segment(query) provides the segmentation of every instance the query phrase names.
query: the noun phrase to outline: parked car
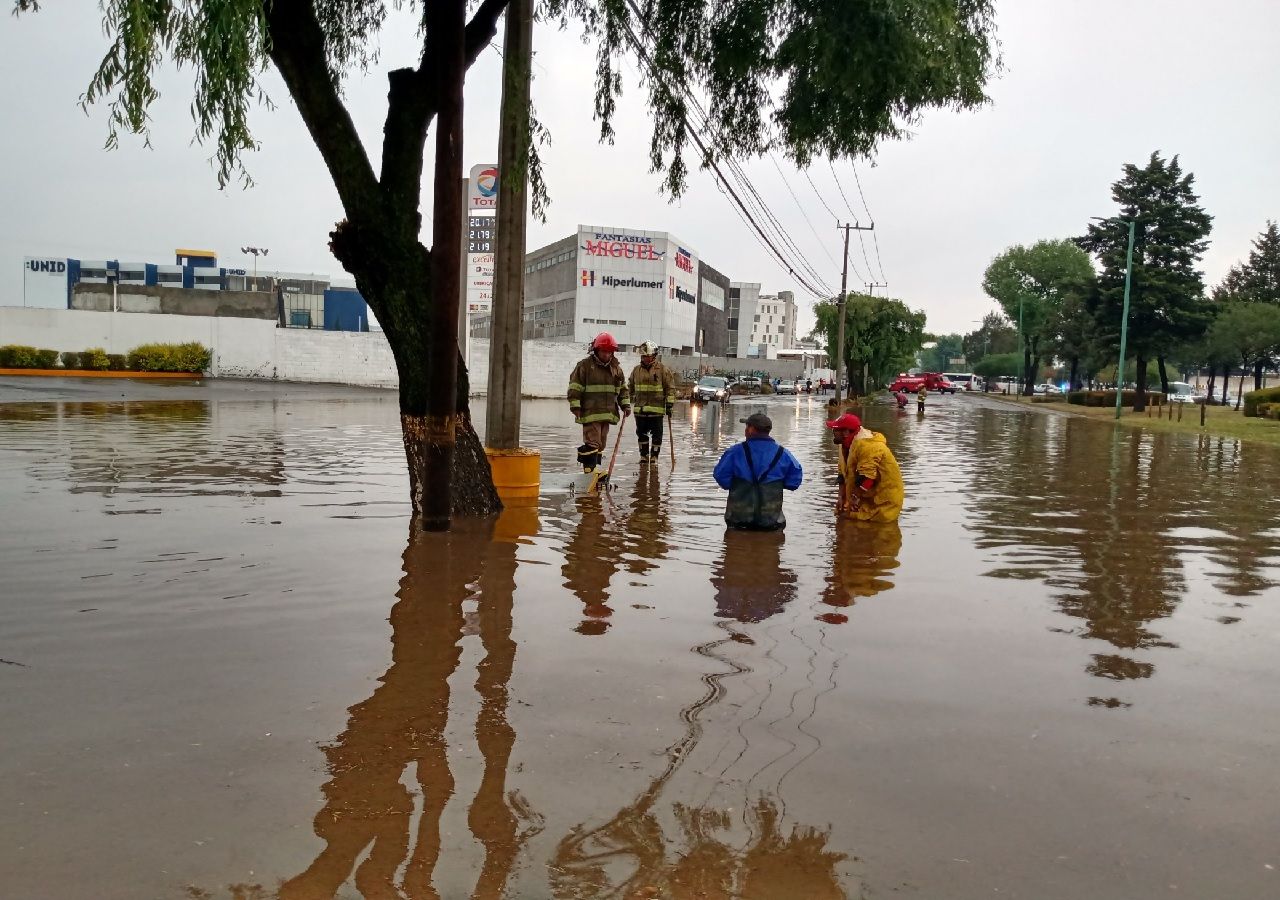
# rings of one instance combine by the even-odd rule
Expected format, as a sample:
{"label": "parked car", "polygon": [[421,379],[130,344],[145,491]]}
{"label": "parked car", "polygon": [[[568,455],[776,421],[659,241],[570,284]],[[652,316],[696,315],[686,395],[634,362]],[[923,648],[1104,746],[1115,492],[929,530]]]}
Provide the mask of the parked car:
{"label": "parked car", "polygon": [[704,402],[713,401],[727,401],[729,396],[729,385],[726,378],[718,376],[702,376],[695,385],[691,394],[691,400]]}
{"label": "parked car", "polygon": [[755,376],[744,376],[736,380],[735,384],[740,385],[749,393],[759,393],[762,383],[760,378]]}
{"label": "parked car", "polygon": [[790,394],[794,395],[798,393],[797,383],[790,380],[780,380],[775,387],[775,394]]}
{"label": "parked car", "polygon": [[1033,386],[1033,393],[1040,395],[1058,395],[1062,394],[1062,390],[1058,386],[1051,383],[1043,383]]}

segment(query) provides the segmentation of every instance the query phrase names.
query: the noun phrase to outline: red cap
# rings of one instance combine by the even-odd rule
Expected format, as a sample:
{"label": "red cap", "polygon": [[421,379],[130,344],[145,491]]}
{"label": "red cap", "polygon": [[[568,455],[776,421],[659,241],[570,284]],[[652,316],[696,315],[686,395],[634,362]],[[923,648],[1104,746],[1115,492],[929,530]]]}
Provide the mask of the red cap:
{"label": "red cap", "polygon": [[861,429],[861,420],[857,415],[850,413],[845,413],[836,419],[826,422],[827,428],[846,430],[856,432]]}

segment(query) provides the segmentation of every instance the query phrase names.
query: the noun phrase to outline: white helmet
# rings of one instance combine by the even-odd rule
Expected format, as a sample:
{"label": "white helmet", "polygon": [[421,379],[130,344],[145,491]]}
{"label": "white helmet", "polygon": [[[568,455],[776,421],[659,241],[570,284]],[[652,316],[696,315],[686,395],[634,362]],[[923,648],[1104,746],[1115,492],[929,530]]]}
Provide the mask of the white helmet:
{"label": "white helmet", "polygon": [[645,341],[638,347],[638,351],[641,356],[656,356],[658,353],[658,347],[651,341]]}

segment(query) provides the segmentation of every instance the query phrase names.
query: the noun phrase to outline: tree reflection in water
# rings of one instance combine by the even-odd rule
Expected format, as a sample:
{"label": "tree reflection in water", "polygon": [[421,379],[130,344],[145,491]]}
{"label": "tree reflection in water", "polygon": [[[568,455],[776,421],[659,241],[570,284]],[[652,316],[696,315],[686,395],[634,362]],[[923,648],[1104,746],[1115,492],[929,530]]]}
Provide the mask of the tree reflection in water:
{"label": "tree reflection in water", "polygon": [[[363,897],[440,898],[432,877],[441,852],[440,818],[454,790],[445,736],[450,703],[449,681],[458,668],[464,624],[463,602],[477,599],[480,637],[486,654],[477,671],[476,689],[481,701],[475,736],[485,764],[481,784],[468,812],[468,824],[486,852],[473,897],[500,898],[522,845],[539,828],[538,819],[519,795],[506,790],[507,768],[515,736],[507,720],[508,686],[517,647],[511,637],[518,510],[504,513],[495,531],[460,525],[449,533],[414,533],[403,555],[404,573],[392,615],[392,663],[369,698],[351,707],[347,728],[324,750],[331,779],[322,788],[326,801],[314,821],[315,832],[327,845],[303,873],[281,885],[279,900],[309,900],[333,897],[354,871],[354,884]],[[421,809],[415,810],[415,795],[401,782],[407,775],[417,780]]]}

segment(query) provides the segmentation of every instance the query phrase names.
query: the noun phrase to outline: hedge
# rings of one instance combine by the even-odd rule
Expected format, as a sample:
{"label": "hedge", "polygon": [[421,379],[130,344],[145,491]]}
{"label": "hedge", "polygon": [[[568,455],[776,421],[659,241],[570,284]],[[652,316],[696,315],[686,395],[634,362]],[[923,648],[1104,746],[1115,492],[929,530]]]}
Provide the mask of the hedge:
{"label": "hedge", "polygon": [[91,371],[104,371],[108,369],[109,363],[107,355],[104,349],[100,348],[89,348],[81,353],[79,356],[80,369]]}
{"label": "hedge", "polygon": [[23,345],[6,345],[0,347],[0,368],[19,368],[42,369],[54,368],[57,364],[58,358],[58,352],[54,350],[41,349]]}
{"label": "hedge", "polygon": [[112,371],[123,371],[128,369],[127,356],[124,354],[107,354],[108,365],[108,369]]}
{"label": "hedge", "polygon": [[1257,417],[1262,414],[1258,412],[1260,403],[1280,401],[1280,386],[1247,392],[1243,396],[1243,412],[1246,417]]}
{"label": "hedge", "polygon": [[[1098,391],[1076,391],[1068,393],[1067,400],[1070,404],[1094,407],[1114,407],[1116,402],[1116,390],[1100,390]],[[1121,405],[1125,407],[1132,407],[1136,400],[1137,392],[1133,390],[1124,390],[1121,395]],[[1146,395],[1148,404],[1160,406],[1165,402],[1165,396],[1162,392],[1148,391]]]}
{"label": "hedge", "polygon": [[211,351],[199,343],[191,342],[180,344],[146,344],[133,348],[127,356],[128,368],[135,371],[158,372],[182,372],[201,373],[210,367],[212,356]]}

